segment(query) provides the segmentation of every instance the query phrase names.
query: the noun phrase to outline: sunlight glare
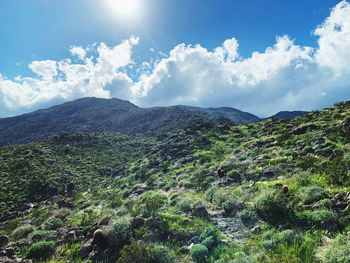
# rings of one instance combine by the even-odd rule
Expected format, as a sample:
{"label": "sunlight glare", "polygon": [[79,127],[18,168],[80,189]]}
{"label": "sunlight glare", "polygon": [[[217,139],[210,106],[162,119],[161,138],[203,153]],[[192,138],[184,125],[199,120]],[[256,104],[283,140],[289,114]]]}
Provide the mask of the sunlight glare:
{"label": "sunlight glare", "polygon": [[130,18],[134,17],[139,16],[141,7],[141,0],[106,0],[108,5],[108,8],[115,14],[121,17],[126,18]]}

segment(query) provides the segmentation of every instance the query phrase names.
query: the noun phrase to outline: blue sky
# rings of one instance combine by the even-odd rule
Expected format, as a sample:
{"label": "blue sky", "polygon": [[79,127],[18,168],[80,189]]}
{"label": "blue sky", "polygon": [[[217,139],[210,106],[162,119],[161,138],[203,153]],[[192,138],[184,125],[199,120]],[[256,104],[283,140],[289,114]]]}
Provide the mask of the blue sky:
{"label": "blue sky", "polygon": [[[310,110],[326,106],[342,98],[347,99],[347,92],[344,87],[344,82],[348,77],[341,64],[331,65],[321,57],[329,54],[326,44],[331,42],[327,37],[331,35],[331,26],[322,31],[320,35],[314,34],[315,29],[332,16],[332,9],[338,6],[343,20],[339,22],[336,13],[334,16],[338,23],[344,21],[344,36],[347,36],[346,19],[350,20],[346,1],[318,0],[299,1],[283,0],[257,0],[253,1],[233,0],[132,0],[142,2],[137,12],[127,16],[115,11],[121,0],[115,0],[112,8],[109,0],[62,0],[58,1],[36,0],[0,1],[0,71],[3,81],[0,80],[0,117],[15,115],[59,102],[84,96],[119,97],[130,100],[143,106],[165,105],[183,103],[201,106],[231,106],[251,111],[261,116],[269,114],[276,110]],[[126,60],[103,73],[103,82],[87,79],[96,73],[84,77],[84,82],[73,81],[66,84],[65,72],[61,72],[59,64],[66,59],[71,59],[70,64],[86,65],[86,61],[76,59],[70,50],[74,46],[83,48],[95,64],[101,56],[97,48],[104,42],[109,51],[120,44],[129,38],[129,46],[122,49],[126,56]],[[325,76],[332,71],[338,80],[328,85],[341,86],[336,96],[324,87],[319,87],[323,98],[304,105],[310,98],[299,98],[309,92],[298,87],[310,85],[305,77],[305,73],[290,72],[289,66],[295,69],[298,64],[302,66],[321,68],[316,72],[306,72],[309,75]],[[287,51],[294,48],[293,58],[285,66],[281,61],[276,64],[277,69],[273,68],[264,72],[250,72],[249,62],[253,52],[266,55],[266,51],[270,48],[276,51],[278,47],[277,36],[281,36],[280,45]],[[229,49],[237,53],[234,59],[227,60],[228,49],[223,47],[224,57],[219,61],[213,61],[214,50],[222,46],[225,41],[234,39]],[[215,81],[204,76],[202,82],[189,77],[204,72],[217,72],[217,91]],[[102,85],[98,91],[89,89],[84,94],[82,83]],[[280,102],[270,106],[265,106],[259,101],[263,96],[266,100],[272,98]],[[283,77],[283,82],[291,83],[289,87],[275,88],[277,79]],[[55,67],[54,75],[47,78],[41,73],[51,67]],[[55,61],[49,65],[43,63],[36,64],[36,70],[29,66],[35,61]],[[221,77],[227,73],[227,63],[231,63],[230,75],[225,75],[226,83]],[[212,100],[207,98],[214,93],[223,93]],[[320,42],[322,38],[327,42],[322,50]],[[203,92],[198,91],[207,83],[211,83],[212,87],[203,87]],[[252,87],[257,88],[254,92],[258,98],[252,97]],[[248,80],[245,75],[255,75],[254,79]],[[282,52],[277,52],[270,57],[276,58]],[[298,90],[291,90],[292,84],[297,86]],[[23,90],[27,98],[18,95]],[[324,73],[324,66],[332,69]],[[167,71],[168,76],[158,75]],[[138,41],[130,41],[133,35]],[[191,45],[199,44],[201,49]],[[316,87],[309,91],[312,95]],[[262,58],[254,61],[266,61]],[[310,62],[310,57],[317,65]],[[310,47],[315,50],[305,50]],[[179,47],[182,42],[185,46]]]}

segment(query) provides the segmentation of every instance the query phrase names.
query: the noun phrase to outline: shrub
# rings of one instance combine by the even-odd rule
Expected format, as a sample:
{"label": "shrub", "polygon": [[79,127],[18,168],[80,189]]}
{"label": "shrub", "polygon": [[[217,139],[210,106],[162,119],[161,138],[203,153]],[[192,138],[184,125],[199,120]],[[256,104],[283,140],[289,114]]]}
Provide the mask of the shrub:
{"label": "shrub", "polygon": [[31,233],[34,231],[34,227],[31,225],[23,225],[18,227],[17,227],[12,233],[11,237],[15,240],[19,240],[25,238]]}
{"label": "shrub", "polygon": [[213,236],[211,236],[206,238],[200,243],[203,245],[207,247],[209,252],[213,250],[217,245],[218,243]]}
{"label": "shrub", "polygon": [[55,230],[59,228],[63,227],[64,224],[62,220],[58,218],[54,217],[49,219],[48,219],[44,226],[46,230]]}
{"label": "shrub", "polygon": [[350,263],[350,239],[348,236],[342,235],[338,235],[334,241],[331,244],[325,251],[324,255],[324,263]]}
{"label": "shrub", "polygon": [[39,231],[34,231],[32,235],[32,240],[39,241],[41,241],[45,239],[50,236],[51,232],[52,233],[51,231],[41,230],[37,230]]}
{"label": "shrub", "polygon": [[161,208],[167,203],[168,199],[166,195],[163,192],[159,191],[151,191],[147,192],[141,196],[141,201],[142,203],[145,207],[147,211],[148,212],[152,214],[156,213]]}
{"label": "shrub", "polygon": [[245,208],[241,211],[240,211],[238,215],[242,221],[244,225],[249,226],[253,226],[255,224],[257,220],[255,212],[253,208],[252,207],[249,207]]}
{"label": "shrub", "polygon": [[335,213],[329,210],[325,209],[318,209],[320,210],[308,211],[310,210],[304,211],[298,214],[298,218],[305,220],[305,222],[309,225],[315,225],[321,227],[335,227],[334,223],[335,223],[337,219]]}
{"label": "shrub", "polygon": [[130,220],[127,218],[121,218],[113,224],[112,229],[109,230],[107,236],[108,234],[108,239],[112,248],[118,250],[119,250],[130,240],[132,231],[131,232]]}
{"label": "shrub", "polygon": [[328,197],[328,193],[322,188],[318,186],[314,186],[310,187],[307,187],[305,190],[304,188],[302,200],[304,203],[305,204],[311,204],[316,202],[320,200]]}
{"label": "shrub", "polygon": [[200,263],[205,261],[209,253],[208,248],[205,246],[201,244],[196,244],[195,246],[194,244],[190,252],[192,258],[195,262]]}
{"label": "shrub", "polygon": [[140,263],[138,262],[147,263],[173,263],[175,259],[174,254],[167,248],[163,246],[159,245],[151,244],[147,244],[141,241],[136,241],[138,242],[133,242],[129,245],[125,246],[122,250],[119,258],[117,262],[120,263]]}
{"label": "shrub", "polygon": [[278,224],[287,220],[294,214],[294,202],[293,197],[289,194],[284,194],[279,190],[278,190],[268,192],[260,197],[256,203],[255,208],[257,215],[267,222],[274,224]]}
{"label": "shrub", "polygon": [[171,251],[166,247],[159,245],[152,245],[150,249],[151,262],[154,263],[170,263],[174,262],[175,258],[175,257],[172,251]]}
{"label": "shrub", "polygon": [[32,245],[29,249],[27,255],[27,257],[32,259],[39,260],[44,260],[49,258],[54,254],[55,250],[55,243],[52,241],[49,242],[45,241],[41,241]]}

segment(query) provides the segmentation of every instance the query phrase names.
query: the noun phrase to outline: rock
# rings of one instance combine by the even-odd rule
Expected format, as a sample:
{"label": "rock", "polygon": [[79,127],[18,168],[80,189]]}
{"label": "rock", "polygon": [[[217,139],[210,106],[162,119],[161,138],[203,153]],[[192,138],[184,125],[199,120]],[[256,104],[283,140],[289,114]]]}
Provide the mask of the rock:
{"label": "rock", "polygon": [[130,195],[130,197],[135,197],[140,195],[147,191],[147,185],[145,184],[140,184],[142,185],[138,185],[134,186],[133,190]]}
{"label": "rock", "polygon": [[279,171],[277,169],[273,168],[267,168],[263,170],[262,175],[262,176],[267,177],[271,177],[276,176]]}
{"label": "rock", "polygon": [[220,168],[218,169],[217,170],[217,174],[220,178],[225,177],[225,172]]}
{"label": "rock", "polygon": [[282,192],[285,194],[289,192],[289,190],[288,186],[284,185],[282,188]]}
{"label": "rock", "polygon": [[9,237],[6,235],[1,235],[0,238],[0,248],[4,247],[9,241]]}
{"label": "rock", "polygon": [[92,243],[96,245],[103,250],[105,250],[108,246],[108,238],[107,233],[105,229],[99,229],[95,231],[93,235],[93,241]]}
{"label": "rock", "polygon": [[342,127],[342,131],[347,135],[349,135],[350,133],[350,118],[348,118],[343,122]]}
{"label": "rock", "polygon": [[61,199],[63,200],[58,200],[57,202],[58,208],[67,208],[71,209],[74,208],[73,202],[72,204],[71,202]]}
{"label": "rock", "polygon": [[12,258],[15,256],[15,248],[13,247],[9,247],[5,249],[6,255],[7,257]]}
{"label": "rock", "polygon": [[192,243],[196,244],[200,243],[200,238],[197,234],[196,236],[192,237],[189,242],[191,244]]}
{"label": "rock", "polygon": [[131,223],[131,227],[132,229],[136,229],[142,227],[145,223],[145,219],[141,217],[136,217],[132,219]]}
{"label": "rock", "polygon": [[199,205],[195,207],[192,213],[192,216],[199,217],[203,219],[207,219],[209,218],[209,214],[207,210],[204,206],[200,205]]}
{"label": "rock", "polygon": [[66,240],[71,241],[76,239],[76,232],[73,230],[72,230],[68,232],[66,236]]}
{"label": "rock", "polygon": [[93,248],[93,239],[90,239],[80,248],[79,253],[80,257],[84,259],[88,258],[89,254],[92,252]]}
{"label": "rock", "polygon": [[87,239],[93,238],[93,233],[94,235],[95,231],[99,229],[99,228],[98,224],[94,224],[87,232],[85,236],[86,236]]}
{"label": "rock", "polygon": [[261,230],[261,227],[259,225],[255,225],[257,226],[254,226],[251,230],[252,233],[255,234],[259,234]]}

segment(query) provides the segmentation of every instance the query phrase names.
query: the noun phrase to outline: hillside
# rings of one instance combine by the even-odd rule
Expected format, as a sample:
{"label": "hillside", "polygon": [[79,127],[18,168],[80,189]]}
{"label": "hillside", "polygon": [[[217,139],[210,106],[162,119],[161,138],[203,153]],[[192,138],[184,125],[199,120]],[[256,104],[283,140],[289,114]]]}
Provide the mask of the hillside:
{"label": "hillside", "polygon": [[229,108],[217,110],[212,109],[209,111],[205,109],[188,110],[188,109],[180,106],[148,108],[140,108],[130,102],[117,99],[84,98],[78,100],[31,113],[9,118],[0,119],[0,146],[22,143],[27,143],[44,138],[50,135],[74,132],[120,132],[132,134],[141,133],[147,133],[152,134],[168,132],[187,127],[199,122],[214,125],[219,122],[225,121],[229,121],[237,124],[253,122],[259,120],[256,116],[233,109]]}
{"label": "hillside", "polygon": [[308,114],[308,112],[304,111],[282,111],[268,118],[272,118],[280,120],[290,120],[295,118],[301,116]]}
{"label": "hillside", "polygon": [[139,136],[116,133],[75,133],[55,136],[33,143],[0,148],[0,162],[2,183],[0,194],[1,214],[0,247],[5,245],[6,251],[0,253],[0,261],[13,252],[17,258],[26,257],[38,262],[50,258],[52,262],[159,262],[163,263],[178,262],[220,262],[348,262],[350,240],[348,236],[350,217],[350,183],[348,171],[350,166],[350,102],[338,104],[331,108],[313,112],[295,119],[281,121],[274,119],[243,125],[219,124],[213,127],[202,124],[188,127],[166,135],[152,136]]}

